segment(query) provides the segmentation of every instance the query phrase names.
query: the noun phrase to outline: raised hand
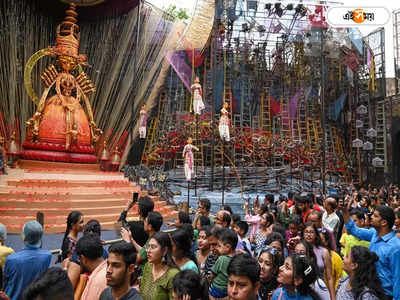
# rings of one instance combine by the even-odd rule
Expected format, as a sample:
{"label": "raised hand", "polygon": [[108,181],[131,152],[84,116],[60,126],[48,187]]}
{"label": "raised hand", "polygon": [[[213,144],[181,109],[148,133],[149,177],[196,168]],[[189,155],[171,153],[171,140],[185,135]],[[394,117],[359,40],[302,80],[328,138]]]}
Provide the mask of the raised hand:
{"label": "raised hand", "polygon": [[123,240],[129,243],[130,243],[132,238],[132,234],[131,234],[130,230],[123,227],[121,227],[121,236]]}

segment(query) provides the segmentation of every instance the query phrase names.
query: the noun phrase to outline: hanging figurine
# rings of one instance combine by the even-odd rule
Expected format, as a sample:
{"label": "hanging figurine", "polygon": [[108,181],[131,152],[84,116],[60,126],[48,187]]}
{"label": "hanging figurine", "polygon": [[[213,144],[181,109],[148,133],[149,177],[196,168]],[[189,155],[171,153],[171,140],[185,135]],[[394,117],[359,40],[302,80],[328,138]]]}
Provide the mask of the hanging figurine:
{"label": "hanging figurine", "polygon": [[182,156],[184,159],[184,167],[185,177],[187,181],[191,181],[191,177],[194,172],[194,158],[192,150],[193,148],[195,151],[199,151],[199,150],[196,146],[192,145],[192,139],[190,136],[187,140],[187,144],[185,146],[183,150]]}
{"label": "hanging figurine", "polygon": [[221,116],[219,122],[219,128],[220,138],[225,141],[229,142],[230,140],[230,134],[229,130],[230,122],[228,114],[228,110],[229,104],[224,102],[223,107],[221,110]]}
{"label": "hanging figurine", "polygon": [[202,86],[201,88],[199,77],[196,76],[194,82],[194,83],[191,87],[191,88],[193,92],[193,110],[195,114],[200,115],[205,108],[202,98],[203,93],[202,92]]}
{"label": "hanging figurine", "polygon": [[147,118],[147,114],[146,105],[143,105],[140,111],[140,118],[139,123],[140,121],[139,130],[139,135],[141,139],[145,139],[146,138],[146,134]]}

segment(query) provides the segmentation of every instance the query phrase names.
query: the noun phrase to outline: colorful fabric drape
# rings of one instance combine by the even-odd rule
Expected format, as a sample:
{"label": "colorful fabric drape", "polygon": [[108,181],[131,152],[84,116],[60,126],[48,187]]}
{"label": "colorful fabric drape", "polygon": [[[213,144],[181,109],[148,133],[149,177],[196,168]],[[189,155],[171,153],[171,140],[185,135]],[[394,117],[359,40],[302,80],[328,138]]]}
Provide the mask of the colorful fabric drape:
{"label": "colorful fabric drape", "polygon": [[361,33],[359,29],[357,28],[348,28],[349,32],[349,37],[351,41],[354,45],[358,51],[361,56],[363,53],[363,38]]}
{"label": "colorful fabric drape", "polygon": [[344,64],[348,67],[353,71],[355,71],[357,68],[358,63],[358,59],[357,55],[354,51],[348,50],[349,51],[345,51],[345,56],[343,61],[343,65]]}
{"label": "colorful fabric drape", "polygon": [[300,96],[302,95],[304,91],[304,87],[302,87],[296,94],[291,97],[289,104],[289,117],[293,119],[296,118],[298,110],[298,105]]}
{"label": "colorful fabric drape", "polygon": [[191,65],[193,61],[194,63],[194,67],[196,68],[202,65],[204,61],[204,57],[198,49],[193,50],[188,48],[187,50],[186,48],[186,53],[188,57],[188,58]]}
{"label": "colorful fabric drape", "polygon": [[180,79],[181,79],[187,89],[191,92],[192,92],[191,88],[190,88],[192,80],[192,70],[188,64],[186,63],[185,58],[186,55],[184,51],[168,51],[165,57],[175,71]]}
{"label": "colorful fabric drape", "polygon": [[339,117],[344,105],[344,102],[347,96],[347,93],[346,93],[341,96],[333,103],[329,104],[328,109],[328,117],[330,120],[337,121],[337,120]]}
{"label": "colorful fabric drape", "polygon": [[273,116],[275,116],[279,114],[281,109],[280,104],[271,94],[270,99],[270,110]]}
{"label": "colorful fabric drape", "polygon": [[369,47],[367,50],[367,64],[369,68],[371,67],[372,59],[373,56]]}

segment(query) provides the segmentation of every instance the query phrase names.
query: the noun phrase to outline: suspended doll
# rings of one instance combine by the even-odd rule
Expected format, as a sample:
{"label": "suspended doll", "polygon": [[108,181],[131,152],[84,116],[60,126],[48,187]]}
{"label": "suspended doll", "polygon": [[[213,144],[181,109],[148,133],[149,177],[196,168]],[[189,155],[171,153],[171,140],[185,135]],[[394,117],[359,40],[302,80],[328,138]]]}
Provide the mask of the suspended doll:
{"label": "suspended doll", "polygon": [[183,151],[182,155],[184,159],[184,167],[185,177],[187,181],[191,181],[191,177],[194,172],[194,158],[192,150],[198,151],[200,150],[196,147],[192,145],[192,138],[189,137],[187,140],[187,143],[184,148]]}
{"label": "suspended doll", "polygon": [[225,141],[230,141],[230,136],[229,129],[230,121],[228,115],[228,110],[227,110],[229,106],[228,103],[224,103],[223,107],[221,110],[221,116],[219,122],[219,128],[220,138]]}
{"label": "suspended doll", "polygon": [[195,77],[194,83],[191,87],[191,88],[193,91],[193,109],[194,113],[200,115],[205,108],[202,98],[202,86],[201,88],[199,77]]}
{"label": "suspended doll", "polygon": [[147,106],[143,105],[140,112],[140,118],[139,123],[140,121],[139,130],[139,135],[141,139],[145,139],[146,137],[146,132],[147,118],[147,114],[146,107]]}

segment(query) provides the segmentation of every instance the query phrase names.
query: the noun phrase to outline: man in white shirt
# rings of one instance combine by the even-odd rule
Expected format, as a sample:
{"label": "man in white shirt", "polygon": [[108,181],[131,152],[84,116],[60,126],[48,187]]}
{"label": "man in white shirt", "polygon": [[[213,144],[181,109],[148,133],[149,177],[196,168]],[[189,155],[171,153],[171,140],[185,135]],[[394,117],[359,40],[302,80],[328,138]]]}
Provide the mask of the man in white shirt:
{"label": "man in white shirt", "polygon": [[337,207],[337,202],[334,198],[330,197],[329,197],[325,200],[324,204],[325,212],[323,213],[322,220],[324,227],[334,232],[336,232],[340,220],[335,211]]}

